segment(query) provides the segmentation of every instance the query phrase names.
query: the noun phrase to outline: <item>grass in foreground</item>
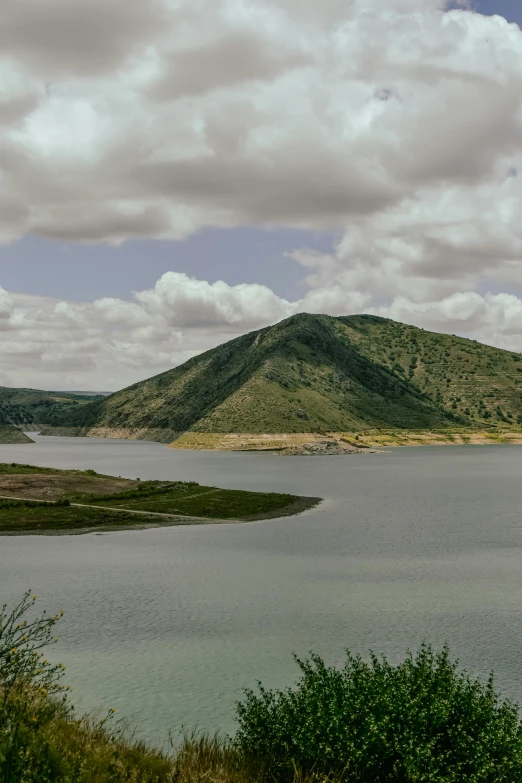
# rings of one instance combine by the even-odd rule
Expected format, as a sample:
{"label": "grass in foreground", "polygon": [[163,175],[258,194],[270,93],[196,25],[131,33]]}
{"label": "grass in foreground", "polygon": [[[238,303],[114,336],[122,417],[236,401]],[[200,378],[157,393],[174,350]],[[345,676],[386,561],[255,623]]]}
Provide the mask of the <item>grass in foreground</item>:
{"label": "grass in foreground", "polygon": [[426,644],[396,667],[373,655],[368,662],[348,654],[343,668],[328,667],[317,655],[299,664],[302,678],[285,691],[249,690],[237,708],[239,728],[235,736],[225,739],[192,736],[168,754],[138,741],[111,720],[113,710],[99,720],[76,716],[62,682],[64,666],[43,660],[42,648],[53,642],[55,626],[61,615],[34,615],[34,599],[28,592],[14,608],[0,611],[0,780],[4,783],[112,783],[118,781],[149,783],[399,783],[516,783],[522,780],[522,726],[517,705],[502,701],[495,690],[492,678],[485,684],[458,670],[445,648],[437,654]]}

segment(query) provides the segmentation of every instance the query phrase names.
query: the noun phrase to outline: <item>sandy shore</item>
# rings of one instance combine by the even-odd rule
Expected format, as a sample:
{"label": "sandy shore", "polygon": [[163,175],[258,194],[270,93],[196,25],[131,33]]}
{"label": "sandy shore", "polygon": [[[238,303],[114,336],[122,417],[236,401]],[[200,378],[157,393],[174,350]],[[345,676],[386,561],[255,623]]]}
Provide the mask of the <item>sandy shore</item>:
{"label": "sandy shore", "polygon": [[176,433],[171,430],[140,430],[105,428],[80,429],[76,428],[43,427],[40,434],[70,437],[76,436],[149,440],[168,444],[169,448],[185,450],[232,451],[280,451],[290,449],[296,449],[326,438],[340,441],[344,439],[350,441],[354,447],[378,448],[389,446],[459,445],[522,444],[522,430],[511,428],[470,429],[462,428],[421,431],[389,428],[381,430],[367,430],[354,432],[250,433],[212,433],[190,432]]}
{"label": "sandy shore", "polygon": [[265,433],[261,434],[243,433],[206,433],[188,432],[183,434],[168,447],[176,449],[226,451],[274,451],[299,454],[303,448],[326,439],[350,445],[353,450],[345,449],[346,453],[355,453],[359,448],[368,449],[377,449],[388,446],[463,445],[522,444],[522,432],[509,430],[490,430],[479,431],[460,429],[453,430],[419,431],[397,430],[388,429],[357,432],[298,433]]}

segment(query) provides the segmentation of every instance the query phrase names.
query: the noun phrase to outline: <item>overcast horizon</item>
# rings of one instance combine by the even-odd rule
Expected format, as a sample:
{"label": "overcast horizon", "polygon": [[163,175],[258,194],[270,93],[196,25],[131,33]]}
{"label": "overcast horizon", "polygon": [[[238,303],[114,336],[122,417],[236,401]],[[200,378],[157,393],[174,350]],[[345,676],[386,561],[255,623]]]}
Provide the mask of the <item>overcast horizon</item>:
{"label": "overcast horizon", "polygon": [[512,0],[443,3],[439,0],[227,0],[51,0],[4,0],[0,25],[0,335],[2,342],[1,385],[64,390],[112,391],[168,369],[228,339],[301,312],[341,315],[368,313],[522,352],[522,75],[522,3]]}

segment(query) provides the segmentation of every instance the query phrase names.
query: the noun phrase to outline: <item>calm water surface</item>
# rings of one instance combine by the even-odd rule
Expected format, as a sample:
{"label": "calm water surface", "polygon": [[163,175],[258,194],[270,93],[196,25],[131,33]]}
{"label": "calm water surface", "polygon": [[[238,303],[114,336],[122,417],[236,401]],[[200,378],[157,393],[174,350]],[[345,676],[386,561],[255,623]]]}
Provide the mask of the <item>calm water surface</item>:
{"label": "calm water surface", "polygon": [[231,730],[234,726],[234,705],[244,689],[260,680],[275,687],[289,684],[297,673],[291,655],[317,651],[334,663],[341,663],[345,647],[362,654],[370,648],[398,660],[424,639],[440,645],[447,641],[468,671],[484,677],[494,667],[501,692],[522,702],[522,446],[442,447],[394,450],[388,454],[340,457],[284,458],[263,454],[227,454],[175,451],[154,443],[92,439],[38,438],[36,445],[0,445],[0,461],[16,461],[65,468],[93,468],[100,472],[144,479],[181,479],[234,488],[291,492],[325,497],[322,505],[297,517],[239,525],[184,527],[77,536],[0,537],[0,600],[10,600],[30,586],[49,610],[66,609],[59,648],[77,704],[85,708],[117,708],[118,714],[131,717],[143,734],[159,742],[184,728]]}

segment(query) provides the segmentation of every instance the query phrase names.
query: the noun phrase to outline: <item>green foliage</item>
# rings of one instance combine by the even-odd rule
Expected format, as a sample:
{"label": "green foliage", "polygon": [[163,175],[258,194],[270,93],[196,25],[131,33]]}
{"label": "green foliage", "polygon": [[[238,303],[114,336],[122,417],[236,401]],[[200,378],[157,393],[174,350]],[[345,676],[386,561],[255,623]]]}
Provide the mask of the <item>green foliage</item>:
{"label": "green foliage", "polygon": [[158,517],[131,514],[116,510],[112,511],[94,507],[86,508],[72,505],[68,502],[50,502],[42,503],[27,501],[9,501],[0,501],[0,534],[11,533],[44,532],[64,532],[87,531],[95,529],[126,527],[142,524],[158,524]]}
{"label": "green foliage", "polygon": [[11,610],[4,606],[0,612],[0,780],[4,783],[115,783],[122,781],[145,783],[172,783],[173,764],[169,758],[132,740],[126,740],[121,729],[109,722],[114,710],[110,709],[106,717],[95,721],[86,717],[77,719],[67,699],[67,689],[61,684],[65,667],[60,664],[52,664],[43,657],[42,649],[55,642],[54,627],[63,613],[53,616],[43,613],[35,617],[34,608],[36,597],[27,592]]}
{"label": "green foliage", "polygon": [[93,471],[69,470],[65,470],[13,462],[11,463],[0,463],[0,475],[48,474],[57,474],[81,477],[81,476],[94,475],[100,478],[115,478],[103,474],[99,474]]}
{"label": "green foliage", "polygon": [[273,780],[291,779],[294,768],[324,776],[333,775],[351,783],[512,783],[522,780],[522,731],[517,706],[500,700],[495,691],[492,678],[485,685],[458,671],[446,648],[436,654],[430,646],[423,645],[416,655],[409,654],[403,663],[394,667],[384,659],[372,655],[369,663],[348,654],[343,669],[329,667],[317,656],[298,662],[302,675],[295,687],[282,691],[265,690],[260,684],[258,693],[247,691],[245,700],[238,705],[239,729],[234,741],[243,757],[262,760]]}
{"label": "green foliage", "polygon": [[31,617],[31,611],[36,599],[29,590],[11,610],[5,604],[0,612],[0,779],[7,783],[22,780],[26,762],[25,747],[30,731],[52,712],[52,705],[47,699],[51,694],[55,697],[64,692],[60,682],[65,667],[52,663],[43,658],[42,648],[56,641],[52,632],[61,615],[49,616],[44,612],[40,617]]}
{"label": "green foliage", "polygon": [[66,507],[70,506],[70,501],[66,498],[60,498],[54,501],[38,501],[30,500],[8,499],[1,498],[0,501],[0,512],[6,509],[25,508],[33,508],[38,507],[45,509],[47,507]]}
{"label": "green foliage", "polygon": [[29,474],[48,473],[53,473],[56,471],[51,468],[44,468],[27,464],[14,462],[10,463],[0,463],[0,475],[8,474],[9,475]]}
{"label": "green foliage", "polygon": [[[0,534],[27,531],[82,531],[105,526],[115,527],[166,522],[185,524],[183,517],[200,517],[211,521],[215,519],[232,519],[240,521],[297,514],[316,505],[320,499],[294,496],[289,494],[253,492],[202,486],[194,482],[169,482],[147,481],[138,484],[129,480],[115,481],[114,477],[96,475],[96,481],[92,480],[93,471],[77,472],[17,465],[13,463],[9,465],[0,465],[0,474],[23,474],[25,466],[27,473],[52,473],[55,487],[60,490],[60,477],[67,477],[62,486],[67,495],[54,500],[36,500],[31,493],[27,499],[0,498]],[[90,493],[77,489],[94,484],[105,492]],[[25,488],[34,492],[32,479],[27,479]],[[24,486],[22,481],[17,493],[23,497]],[[170,515],[170,519],[163,520],[154,514]],[[84,481],[87,475],[91,481]],[[70,477],[79,481],[70,481]]]}
{"label": "green foliage", "polygon": [[34,443],[31,439],[22,432],[22,430],[13,425],[2,423],[2,412],[0,408],[0,444],[11,444]]}
{"label": "green foliage", "polygon": [[[25,425],[49,423],[56,417],[101,398],[100,395],[82,395],[69,392],[53,392],[31,389],[4,387],[0,387],[0,425]],[[18,431],[22,437],[23,432]],[[31,442],[29,438],[25,442]]]}
{"label": "green foliage", "polygon": [[[135,489],[130,489],[122,492],[91,495],[85,494],[80,495],[77,497],[89,502],[116,501],[119,506],[123,500],[141,500],[153,496],[158,496],[175,491],[183,493],[196,489],[199,485],[195,482],[161,482],[150,481],[139,486]],[[132,504],[128,507],[135,507]]]}
{"label": "green foliage", "polygon": [[90,498],[89,503],[102,503],[106,507],[128,509],[186,516],[202,517],[212,519],[229,519],[248,520],[266,516],[275,517],[298,512],[314,506],[320,501],[316,498],[306,498],[280,493],[259,493],[240,490],[227,490],[190,483],[177,482],[166,486],[152,487],[144,486],[143,491],[138,490],[104,496],[101,500],[97,495]]}

